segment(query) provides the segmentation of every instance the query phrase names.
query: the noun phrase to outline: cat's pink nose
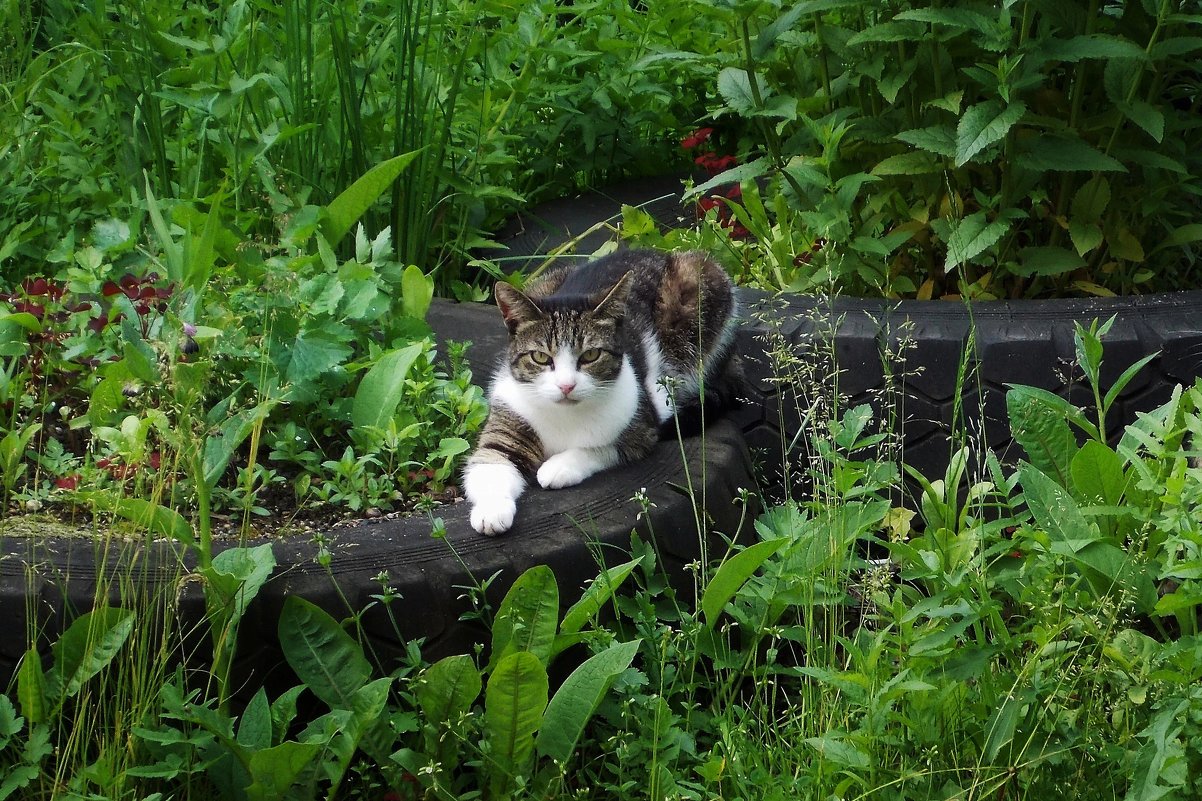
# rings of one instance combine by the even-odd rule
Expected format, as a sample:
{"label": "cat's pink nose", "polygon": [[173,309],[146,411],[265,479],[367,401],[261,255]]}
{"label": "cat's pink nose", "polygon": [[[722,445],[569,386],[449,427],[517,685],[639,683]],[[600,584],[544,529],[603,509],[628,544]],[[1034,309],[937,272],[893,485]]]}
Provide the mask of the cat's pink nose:
{"label": "cat's pink nose", "polygon": [[560,383],[557,385],[565,397],[571,394],[571,392],[575,389],[576,385],[573,381],[572,383]]}

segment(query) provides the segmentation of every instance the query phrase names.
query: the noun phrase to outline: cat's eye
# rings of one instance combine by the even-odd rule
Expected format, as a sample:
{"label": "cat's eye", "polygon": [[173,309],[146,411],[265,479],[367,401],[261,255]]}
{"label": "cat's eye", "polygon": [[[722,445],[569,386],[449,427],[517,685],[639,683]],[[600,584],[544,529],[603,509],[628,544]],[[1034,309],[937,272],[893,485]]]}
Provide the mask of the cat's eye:
{"label": "cat's eye", "polygon": [[543,351],[532,351],[529,355],[532,360],[537,364],[541,366],[546,366],[552,364],[552,357],[547,353]]}
{"label": "cat's eye", "polygon": [[591,348],[582,352],[579,357],[579,364],[585,364],[595,362],[602,356],[602,350],[595,348]]}

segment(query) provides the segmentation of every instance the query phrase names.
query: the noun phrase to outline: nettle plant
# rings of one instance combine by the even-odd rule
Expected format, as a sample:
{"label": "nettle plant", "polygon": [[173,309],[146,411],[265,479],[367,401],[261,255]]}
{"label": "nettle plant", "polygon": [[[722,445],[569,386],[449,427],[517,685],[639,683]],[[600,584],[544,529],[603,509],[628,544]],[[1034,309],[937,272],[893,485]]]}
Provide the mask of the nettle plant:
{"label": "nettle plant", "polygon": [[[776,269],[758,271],[777,286],[802,291],[834,282],[849,293],[925,298],[961,295],[979,299],[1057,294],[1107,294],[1188,288],[1197,285],[1202,158],[1194,144],[1197,137],[1202,44],[1197,3],[1155,0],[1056,2],[1045,0],[963,5],[848,0],[790,5],[746,1],[724,5],[735,46],[710,59],[692,58],[716,70],[718,137],[744,162],[694,189],[698,197],[729,181],[745,181],[743,200],[728,200],[735,219],[755,237],[729,246],[742,260],[771,260]],[[821,259],[799,259],[818,239],[830,242]]]}

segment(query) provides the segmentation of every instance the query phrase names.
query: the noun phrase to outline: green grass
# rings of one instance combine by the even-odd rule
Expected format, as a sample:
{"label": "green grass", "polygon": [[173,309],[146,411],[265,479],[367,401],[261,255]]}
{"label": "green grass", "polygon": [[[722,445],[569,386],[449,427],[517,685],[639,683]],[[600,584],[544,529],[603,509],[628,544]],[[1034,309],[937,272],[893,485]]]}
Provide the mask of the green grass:
{"label": "green grass", "polygon": [[[236,515],[246,536],[271,491],[356,512],[450,480],[484,409],[459,345],[436,350],[422,319],[434,290],[471,299],[482,290],[474,259],[507,210],[614,178],[687,164],[678,139],[709,111],[723,111],[713,146],[774,167],[762,191],[750,182],[695,230],[657,234],[631,209],[622,220],[629,240],[718,252],[744,280],[809,287],[873,283],[886,221],[868,210],[909,178],[858,182],[854,151],[896,147],[841,123],[882,105],[872,58],[977,51],[975,34],[951,30],[849,50],[847,25],[880,21],[897,9],[812,8],[773,28],[782,8],[685,3],[553,2],[310,0],[173,5],[153,0],[95,5],[13,2],[0,20],[0,261],[9,298],[0,305],[0,458],[4,512],[69,500],[91,513],[97,553],[136,548],[146,537],[170,538],[197,562],[148,593],[132,567],[98,584],[93,616],[79,618],[49,652],[39,608],[31,603],[23,630],[31,649],[0,703],[0,798],[582,799],[1187,799],[1202,793],[1202,643],[1199,638],[1202,387],[1186,388],[1111,444],[1099,425],[1115,395],[1096,383],[1105,325],[1078,331],[1078,362],[1096,390],[1087,411],[1020,387],[1010,394],[1011,425],[1033,462],[1004,468],[962,434],[943,477],[907,472],[894,402],[886,419],[841,406],[832,343],[821,335],[807,358],[768,342],[801,430],[779,444],[788,496],[770,497],[741,544],[714,542],[697,515],[705,555],[681,591],[662,575],[654,544],[634,538],[628,564],[600,566],[589,604],[556,620],[559,588],[545,570],[531,572],[496,610],[470,590],[493,638],[478,651],[429,665],[414,642],[404,660],[381,664],[356,636],[359,607],[337,620],[296,598],[279,619],[286,661],[302,683],[272,696],[231,687],[238,621],[273,566],[267,549],[211,550],[213,512]],[[947,171],[954,186],[916,184],[921,198],[956,196],[922,225],[1012,222],[1007,203],[1040,203],[1038,189],[1003,179],[982,194],[954,187],[1007,164],[1004,141]],[[1178,199],[1149,194],[1171,212],[1171,244],[1158,257],[1188,275],[1190,155]],[[1117,213],[1096,222],[1107,241],[1086,253],[1099,272],[1117,249],[1119,282],[1144,282]],[[990,293],[986,270],[1014,271],[1005,249],[1028,242],[1002,239],[966,259],[962,291]],[[179,652],[175,594],[195,583],[205,595],[207,631],[186,632],[199,651]],[[1194,106],[1182,60],[1163,52],[1148,85]],[[1114,52],[1070,67],[1036,66],[1083,98]],[[919,78],[880,119],[953,113],[924,103]],[[1187,25],[1162,3],[1119,32]],[[1088,217],[1090,203],[1073,200],[1076,176],[1055,186],[1052,202]],[[738,71],[762,69],[771,96],[738,93]],[[800,192],[786,177],[797,154],[819,165]],[[1001,91],[960,70],[974,107]],[[1148,132],[1118,107],[1116,136],[1137,141]],[[1089,137],[1103,129],[1082,100],[1068,105]],[[1012,32],[1056,9],[1026,2]],[[392,615],[408,612],[382,579],[378,602]],[[806,60],[809,45],[847,58]],[[894,377],[905,375],[904,353],[889,354]],[[1162,214],[1155,203],[1137,211],[1139,224]],[[1175,105],[1165,135],[1181,140]],[[1015,136],[1040,121],[1016,116]],[[731,237],[734,220],[753,236]]]}

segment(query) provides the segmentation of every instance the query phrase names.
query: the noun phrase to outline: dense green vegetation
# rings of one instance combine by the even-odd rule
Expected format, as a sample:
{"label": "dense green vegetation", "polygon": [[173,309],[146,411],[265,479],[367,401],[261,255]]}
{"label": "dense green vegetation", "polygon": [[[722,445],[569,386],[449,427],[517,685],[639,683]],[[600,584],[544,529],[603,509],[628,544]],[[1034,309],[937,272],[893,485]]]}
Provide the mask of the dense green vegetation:
{"label": "dense green vegetation", "polygon": [[[979,298],[1170,289],[1197,285],[1201,159],[1197,146],[1202,10],[1195,0],[927,4],[857,0],[505,3],[494,0],[239,0],[204,3],[7,1],[0,16],[0,517],[44,509],[81,519],[103,549],[169,538],[186,554],[177,579],[203,588],[208,630],[182,632],[196,650],[179,666],[174,585],[148,597],[132,573],[97,587],[95,611],[78,617],[48,650],[33,607],[24,629],[30,649],[0,700],[0,799],[756,799],[1187,799],[1202,795],[1202,466],[1202,385],[1186,388],[1113,439],[1105,414],[1138,364],[1108,387],[1098,384],[1106,323],[1077,331],[1077,361],[1097,407],[1084,410],[1022,386],[1008,395],[1010,425],[1031,459],[1014,468],[978,454],[966,431],[945,476],[919,476],[891,455],[898,432],[863,408],[840,409],[833,376],[813,375],[780,353],[781,380],[804,386],[820,412],[806,413],[794,500],[774,499],[743,540],[674,583],[662,574],[653,541],[633,537],[628,562],[603,565],[581,601],[564,611],[550,570],[528,571],[494,610],[470,589],[492,634],[479,652],[428,663],[416,641],[402,661],[378,658],[355,624],[366,610],[349,606],[342,621],[296,598],[280,614],[280,640],[299,685],[281,692],[230,686],[240,620],[276,565],[270,545],[213,550],[217,518],[242,538],[281,518],[414,508],[446,491],[487,410],[460,343],[435,343],[424,318],[435,295],[479,301],[505,258],[489,240],[509,211],[623,177],[696,167],[699,224],[664,233],[630,207],[620,233],[633,243],[707,248],[745,283],[797,290]],[[382,575],[375,603],[399,615],[406,607]]]}

